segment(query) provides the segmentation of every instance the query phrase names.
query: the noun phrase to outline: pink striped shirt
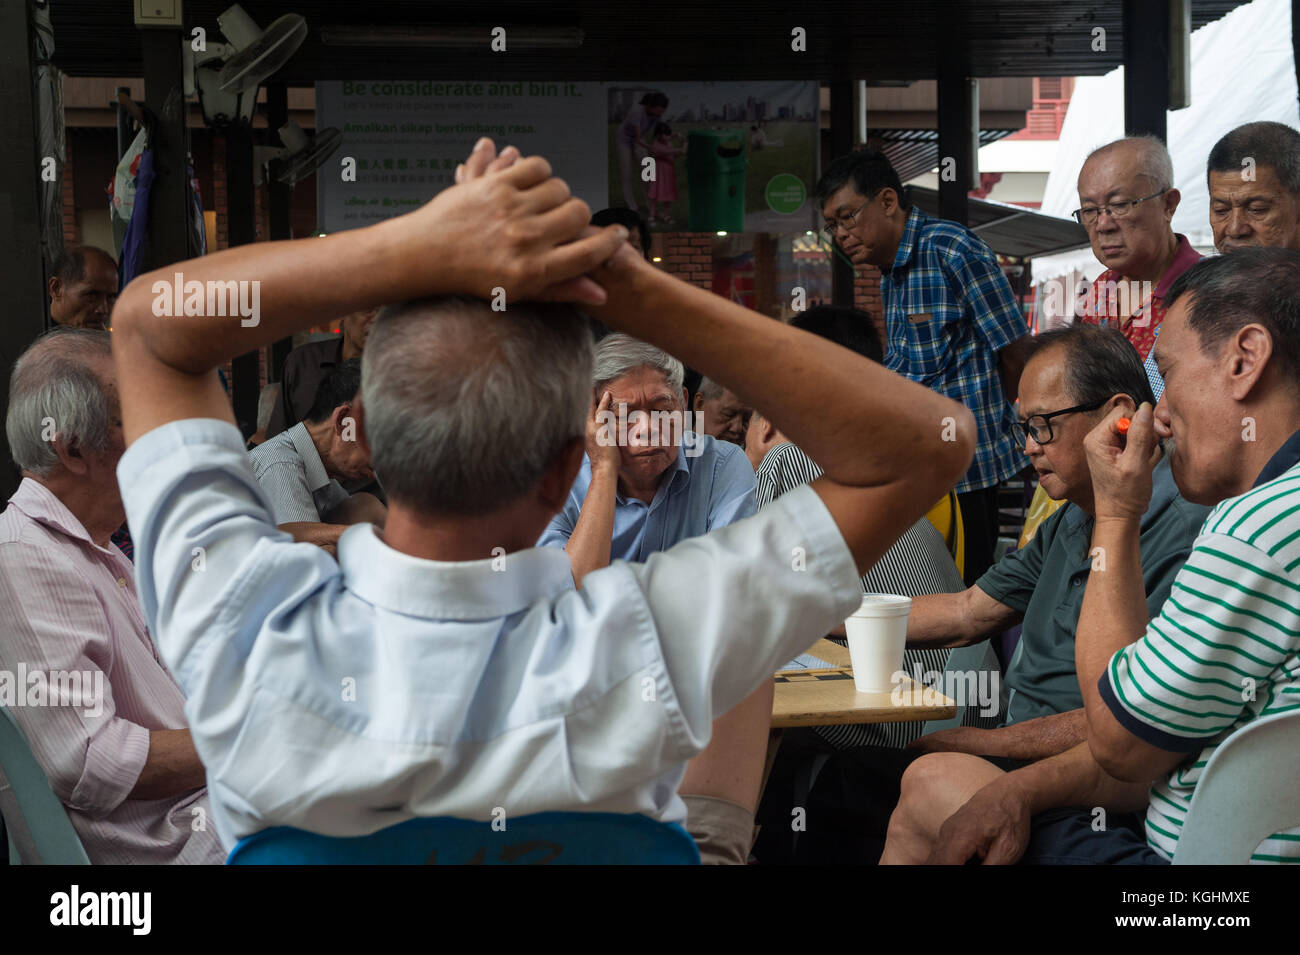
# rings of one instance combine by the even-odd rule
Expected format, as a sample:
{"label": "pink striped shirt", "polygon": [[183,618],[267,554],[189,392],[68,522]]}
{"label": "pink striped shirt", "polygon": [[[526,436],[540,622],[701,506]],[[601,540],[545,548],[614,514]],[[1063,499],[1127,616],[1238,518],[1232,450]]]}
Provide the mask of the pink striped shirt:
{"label": "pink striped shirt", "polygon": [[150,730],[185,728],[184,695],[157,653],[140,610],[130,561],[115,547],[102,548],[93,543],[83,525],[47,487],[25,477],[0,518],[0,702],[19,725],[64,805],[92,863],[221,863],[225,856],[211,823],[206,789],[157,800],[128,799],[147,760]]}

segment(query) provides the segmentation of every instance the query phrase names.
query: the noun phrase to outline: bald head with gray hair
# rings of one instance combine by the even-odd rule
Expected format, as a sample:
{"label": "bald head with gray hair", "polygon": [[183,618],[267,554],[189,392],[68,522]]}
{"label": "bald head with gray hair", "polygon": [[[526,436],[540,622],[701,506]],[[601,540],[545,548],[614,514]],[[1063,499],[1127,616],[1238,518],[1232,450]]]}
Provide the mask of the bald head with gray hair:
{"label": "bald head with gray hair", "polygon": [[44,478],[62,466],[52,439],[60,437],[67,447],[98,453],[109,449],[116,400],[115,391],[102,374],[112,366],[111,336],[107,331],[59,326],[34,341],[15,363],[10,380],[8,406],[5,425],[11,457],[22,472]]}
{"label": "bald head with gray hair", "polygon": [[413,301],[385,307],[371,327],[362,360],[362,399],[365,435],[371,448],[371,466],[390,499],[426,514],[487,515],[514,502],[536,484],[568,442],[584,437],[590,400],[592,340],[587,318],[571,307],[544,303],[512,303],[507,312],[497,312],[478,299],[450,297]]}
{"label": "bald head with gray hair", "polygon": [[591,383],[594,390],[600,390],[613,381],[641,368],[649,368],[661,373],[673,394],[680,397],[685,371],[683,363],[657,347],[628,335],[619,333],[607,336],[597,345]]}
{"label": "bald head with gray hair", "polygon": [[1165,145],[1157,136],[1146,134],[1125,137],[1104,145],[1093,150],[1084,161],[1085,166],[1095,158],[1100,158],[1119,150],[1132,150],[1136,152],[1138,174],[1150,183],[1152,191],[1168,189],[1173,187],[1174,171],[1171,157]]}

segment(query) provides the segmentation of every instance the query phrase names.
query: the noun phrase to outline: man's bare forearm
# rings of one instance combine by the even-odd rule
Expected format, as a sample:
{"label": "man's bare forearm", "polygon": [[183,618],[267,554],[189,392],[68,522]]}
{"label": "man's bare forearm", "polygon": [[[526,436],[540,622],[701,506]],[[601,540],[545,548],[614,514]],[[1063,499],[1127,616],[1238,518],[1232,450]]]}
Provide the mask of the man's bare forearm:
{"label": "man's bare forearm", "polygon": [[278,525],[279,529],[291,535],[295,542],[309,543],[325,548],[333,553],[340,536],[348,529],[348,525],[340,524],[309,522],[290,522]]}
{"label": "man's bare forearm", "polygon": [[1072,807],[1099,807],[1118,812],[1135,812],[1147,807],[1149,783],[1125,783],[1110,777],[1095,760],[1086,742],[1081,743],[1058,755],[1037,761],[1008,775],[1007,783],[1017,786],[1026,794],[1031,813],[1036,815],[1050,809]]}
{"label": "man's bare forearm", "polygon": [[827,480],[852,487],[877,487],[908,479],[921,490],[935,489],[934,498],[947,491],[947,475],[964,468],[974,437],[974,421],[967,408],[829,341],[761,316],[725,299],[648,267],[638,270],[631,281],[608,284],[609,302],[590,311],[608,325],[663,348],[709,377],[724,384],[764,416],[823,468]]}
{"label": "man's bare forearm", "polygon": [[964,646],[973,641],[973,627],[969,615],[966,592],[955,594],[937,594],[914,597],[908,620],[907,647],[912,648],[940,648]]}
{"label": "man's bare forearm", "polygon": [[1065,752],[1086,740],[1087,722],[1084,710],[1080,708],[1063,713],[1055,714],[992,730],[988,738],[993,744],[992,751],[979,755],[987,755],[1031,761],[1049,758]]}
{"label": "man's bare forearm", "polygon": [[[150,272],[127,285],[113,314],[114,332],[138,332],[160,362],[183,374],[199,375],[253,349],[346,314],[418,294],[428,282],[412,282],[409,243],[390,241],[390,222],[342,232],[309,242],[283,241],[240,246]],[[244,293],[250,303],[256,287],[257,325],[242,324],[253,319],[242,315],[156,315],[154,304],[162,296],[184,296],[184,287],[193,282],[202,283],[202,310],[206,311],[208,283],[257,282]]]}
{"label": "man's bare forearm", "polygon": [[617,469],[602,467],[593,468],[591,480],[577,521],[565,549],[570,559],[575,584],[580,588],[585,575],[610,565],[617,487]]}
{"label": "man's bare forearm", "polygon": [[1109,731],[1114,719],[1100,695],[1098,683],[1115,653],[1139,638],[1147,627],[1148,615],[1140,555],[1140,527],[1137,520],[1098,520],[1093,536],[1091,553],[1094,559],[1079,617],[1076,635],[1076,671],[1090,725],[1096,727],[1099,722],[1106,723],[1104,730]]}
{"label": "man's bare forearm", "polygon": [[916,649],[963,647],[977,642],[1004,629],[1020,619],[1020,615],[1011,608],[991,598],[975,585],[960,593],[926,595],[913,598],[912,608],[908,621],[907,646]]}
{"label": "man's bare forearm", "polygon": [[150,731],[148,756],[129,798],[145,800],[166,798],[184,794],[203,787],[205,783],[205,770],[194,747],[189,729]]}

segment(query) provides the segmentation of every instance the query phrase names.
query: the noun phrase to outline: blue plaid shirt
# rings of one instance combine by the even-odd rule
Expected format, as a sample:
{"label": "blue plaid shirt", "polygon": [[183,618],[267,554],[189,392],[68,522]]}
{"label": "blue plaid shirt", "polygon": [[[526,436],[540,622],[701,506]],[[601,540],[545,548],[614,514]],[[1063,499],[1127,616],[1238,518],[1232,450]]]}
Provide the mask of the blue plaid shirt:
{"label": "blue plaid shirt", "polygon": [[1013,408],[1006,398],[998,368],[997,352],[1029,332],[1012,289],[990,248],[977,236],[957,223],[936,219],[912,208],[891,270],[882,275],[881,286],[887,333],[885,366],[966,405],[975,416],[979,441],[971,467],[955,490],[960,493],[991,487],[1015,474],[1026,464],[1012,437]]}

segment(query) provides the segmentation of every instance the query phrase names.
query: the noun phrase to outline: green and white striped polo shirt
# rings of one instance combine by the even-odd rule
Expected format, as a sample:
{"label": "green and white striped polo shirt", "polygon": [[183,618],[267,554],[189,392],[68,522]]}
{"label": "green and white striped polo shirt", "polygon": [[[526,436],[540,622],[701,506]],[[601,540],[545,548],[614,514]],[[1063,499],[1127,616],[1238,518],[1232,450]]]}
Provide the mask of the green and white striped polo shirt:
{"label": "green and white striped polo shirt", "polygon": [[[1212,510],[1159,616],[1151,621],[1143,638],[1115,654],[1100,682],[1100,693],[1120,723],[1146,742],[1169,751],[1190,753],[1188,760],[1151,788],[1146,821],[1147,842],[1161,855],[1172,859],[1195,787],[1206,764],[1219,745],[1237,729],[1263,716],[1300,708],[1300,472],[1293,438],[1275,457],[1255,487],[1243,495],[1223,501]],[[1252,856],[1252,861],[1300,863],[1300,828],[1269,837]],[[1270,480],[1263,480],[1280,462],[1285,454],[1291,467]]]}

